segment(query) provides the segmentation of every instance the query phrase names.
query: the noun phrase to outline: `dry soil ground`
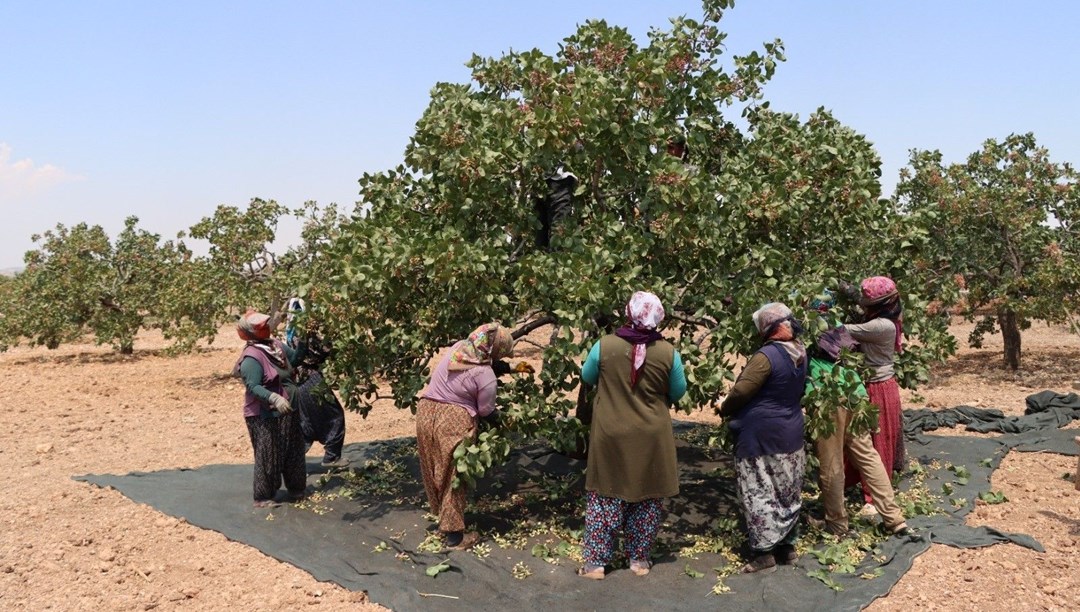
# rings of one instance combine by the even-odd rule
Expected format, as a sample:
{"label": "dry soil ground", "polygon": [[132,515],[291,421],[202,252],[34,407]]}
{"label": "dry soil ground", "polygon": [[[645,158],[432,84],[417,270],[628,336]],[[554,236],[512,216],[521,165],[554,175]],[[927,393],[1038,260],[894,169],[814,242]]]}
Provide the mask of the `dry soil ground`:
{"label": "dry soil ground", "polygon": [[[158,608],[272,610],[309,606],[321,610],[379,609],[357,593],[314,580],[309,574],[214,532],[200,529],[131,501],[115,491],[103,490],[71,480],[73,474],[147,471],[221,463],[250,463],[251,451],[239,409],[241,386],[228,376],[240,343],[226,332],[213,347],[174,359],[160,354],[161,338],[150,335],[139,338],[134,356],[122,357],[94,345],[65,346],[58,350],[16,348],[0,355],[5,384],[0,387],[0,471],[7,476],[0,502],[0,609],[141,610]],[[1008,503],[978,507],[968,521],[1034,535],[1047,549],[1041,554],[1011,544],[961,551],[935,544],[887,596],[872,604],[870,610],[1080,610],[1080,582],[1076,552],[1080,539],[1080,494],[1062,475],[1076,470],[1076,459],[1050,454],[1009,454],[993,477],[992,488],[1006,493]],[[1069,391],[1080,377],[1080,340],[1063,328],[1038,325],[1024,334],[1024,371],[1013,375],[1000,369],[1000,343],[992,340],[983,350],[962,349],[959,356],[937,370],[933,385],[903,397],[905,407],[972,405],[1002,408],[1006,413],[1021,414],[1025,395],[1045,389]],[[415,430],[411,415],[386,404],[365,420],[349,414],[347,443],[409,434]],[[964,340],[970,327],[958,323],[953,332]],[[693,420],[713,419],[701,412]]]}

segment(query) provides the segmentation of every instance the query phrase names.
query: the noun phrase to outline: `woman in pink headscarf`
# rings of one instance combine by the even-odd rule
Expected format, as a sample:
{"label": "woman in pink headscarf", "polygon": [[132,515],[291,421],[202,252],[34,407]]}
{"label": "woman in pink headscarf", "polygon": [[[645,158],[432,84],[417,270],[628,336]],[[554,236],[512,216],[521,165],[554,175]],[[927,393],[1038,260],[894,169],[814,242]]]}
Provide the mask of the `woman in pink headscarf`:
{"label": "woman in pink headscarf", "polygon": [[606,567],[614,553],[615,536],[620,529],[625,539],[624,547],[633,573],[642,577],[650,571],[650,552],[663,518],[663,498],[674,496],[679,491],[674,440],[669,408],[686,393],[686,381],[679,352],[657,330],[665,315],[660,299],[652,293],[638,291],[633,294],[625,310],[627,322],[613,334],[606,335],[593,345],[582,368],[581,377],[584,382],[597,387],[590,432],[586,478],[586,502],[583,565],[578,574],[589,579],[604,579]]}
{"label": "woman in pink headscarf", "polygon": [[[879,428],[872,436],[873,445],[882,459],[883,465],[888,473],[898,473],[903,470],[905,462],[905,452],[902,422],[902,411],[898,384],[895,379],[894,362],[896,355],[902,351],[902,306],[895,281],[885,276],[874,276],[863,280],[860,285],[859,301],[864,311],[864,322],[859,324],[847,324],[844,329],[858,342],[866,364],[871,368],[872,373],[866,386],[870,401],[879,408]],[[868,506],[863,510],[873,512],[872,500],[864,484],[864,496]],[[855,482],[853,470],[848,471],[850,482]]]}

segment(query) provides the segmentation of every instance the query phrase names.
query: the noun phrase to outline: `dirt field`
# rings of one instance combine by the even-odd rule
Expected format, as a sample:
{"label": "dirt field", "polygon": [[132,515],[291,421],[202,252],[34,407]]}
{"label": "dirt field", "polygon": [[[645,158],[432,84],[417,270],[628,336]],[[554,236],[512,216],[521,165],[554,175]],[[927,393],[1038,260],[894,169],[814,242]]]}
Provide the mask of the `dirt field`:
{"label": "dirt field", "polygon": [[[0,389],[0,471],[7,475],[6,493],[0,497],[0,609],[145,610],[158,608],[266,610],[314,606],[321,610],[383,609],[333,584],[317,582],[309,574],[211,531],[199,529],[121,496],[71,480],[72,474],[122,473],[251,461],[251,449],[240,413],[241,385],[227,376],[241,345],[232,334],[223,334],[212,348],[176,359],[159,355],[160,337],[140,337],[134,356],[122,357],[92,345],[65,346],[56,351],[18,348],[0,355],[6,383]],[[992,488],[1006,493],[1008,503],[978,507],[968,522],[1031,534],[1047,548],[1044,554],[1006,544],[978,550],[959,550],[937,545],[921,557],[888,597],[876,601],[869,610],[1080,610],[1080,575],[1076,553],[1080,538],[1080,494],[1062,475],[1076,470],[1076,459],[1045,453],[1010,453],[994,476]],[[1024,333],[1024,369],[1018,376],[1001,371],[1000,340],[994,337],[983,350],[962,349],[960,355],[938,371],[933,385],[903,397],[905,407],[970,405],[1000,408],[1009,414],[1022,414],[1026,395],[1045,389],[1069,392],[1080,378],[1080,340],[1063,328],[1038,325]],[[366,420],[349,414],[347,443],[414,433],[412,416],[387,404]],[[963,341],[970,327],[957,324],[953,332]],[[322,456],[317,444],[310,459]],[[693,420],[712,420],[702,413]]]}

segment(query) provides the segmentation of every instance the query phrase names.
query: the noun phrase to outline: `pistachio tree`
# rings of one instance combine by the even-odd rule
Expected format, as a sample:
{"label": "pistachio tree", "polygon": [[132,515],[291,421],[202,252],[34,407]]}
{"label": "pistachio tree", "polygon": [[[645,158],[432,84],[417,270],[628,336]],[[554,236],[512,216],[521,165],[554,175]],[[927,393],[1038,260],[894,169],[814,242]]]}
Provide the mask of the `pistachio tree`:
{"label": "pistachio tree", "polygon": [[111,345],[123,354],[131,354],[136,333],[142,328],[170,329],[172,321],[161,316],[163,300],[159,289],[174,270],[190,258],[190,253],[180,241],[162,241],[160,236],[139,228],[137,217],[129,217],[115,240],[111,240],[101,226],[81,223],[69,227],[61,224],[33,238],[38,247],[26,253],[24,270],[9,282],[8,297],[2,306],[4,345],[22,342],[54,348],[88,334],[98,343]]}
{"label": "pistachio tree", "polygon": [[897,187],[897,201],[902,210],[933,221],[924,225],[929,245],[920,264],[937,272],[936,276],[967,291],[961,312],[967,319],[977,322],[968,342],[979,347],[985,334],[1001,329],[1005,367],[1015,370],[1021,366],[1021,332],[1036,319],[1057,323],[1069,321],[1080,305],[1080,241],[1075,224],[1080,214],[1080,190],[1077,173],[1069,164],[1052,161],[1047,150],[1037,144],[1034,134],[1011,135],[1001,141],[989,139],[962,163],[944,164],[940,151],[914,151]]}
{"label": "pistachio tree", "polygon": [[[360,179],[364,210],[343,225],[322,271],[309,287],[319,316],[337,338],[340,352],[332,366],[348,405],[366,413],[377,399],[389,397],[400,407],[414,407],[434,353],[490,319],[514,326],[516,337],[543,326],[542,369],[536,377],[518,376],[501,386],[502,425],[461,456],[458,467],[474,474],[504,453],[511,436],[544,437],[558,448],[573,448],[583,427],[573,411],[583,397],[577,375],[583,355],[599,336],[620,324],[623,305],[634,290],[647,289],[661,296],[669,315],[665,332],[684,354],[690,386],[683,408],[712,406],[733,377],[736,358],[758,348],[749,315],[768,300],[799,304],[826,287],[864,275],[890,273],[909,288],[906,297],[915,334],[941,330],[941,322],[927,319],[908,258],[924,242],[896,219],[895,207],[880,198],[880,161],[870,142],[822,109],[805,119],[772,110],[762,92],[785,54],[779,39],[742,55],[728,56],[719,22],[730,1],[705,1],[702,18],[674,17],[667,29],[653,29],[644,44],[605,21],[586,21],[550,55],[536,49],[470,59],[470,83],[438,83],[397,168]],[[949,351],[939,335],[911,353],[909,384],[925,377],[927,360]],[[553,197],[553,185],[572,173],[573,198],[554,223],[542,213]]]}

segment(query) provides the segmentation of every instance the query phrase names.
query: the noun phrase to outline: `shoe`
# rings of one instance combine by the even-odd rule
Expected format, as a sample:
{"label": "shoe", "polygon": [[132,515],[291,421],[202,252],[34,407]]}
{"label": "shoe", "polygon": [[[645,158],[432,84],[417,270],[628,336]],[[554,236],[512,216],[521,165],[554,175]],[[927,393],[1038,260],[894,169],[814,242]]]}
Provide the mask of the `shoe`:
{"label": "shoe", "polygon": [[345,468],[350,466],[350,462],[342,456],[334,460],[330,461],[324,460],[320,465],[324,468]]}
{"label": "shoe", "polygon": [[785,565],[789,565],[793,564],[797,561],[798,557],[795,547],[791,545],[782,544],[775,547],[773,554],[777,563]]}
{"label": "shoe", "polygon": [[902,522],[892,527],[886,527],[887,531],[892,535],[899,536],[906,536],[912,533],[911,529],[907,526],[906,522]]}
{"label": "shoe", "polygon": [[759,554],[740,569],[740,573],[744,574],[751,573],[767,573],[775,571],[776,567],[776,561],[772,552]]}
{"label": "shoe", "polygon": [[590,566],[586,565],[577,570],[577,575],[587,579],[596,580],[603,580],[605,577],[605,570],[603,566],[596,567],[592,569],[586,569]]}
{"label": "shoe", "polygon": [[307,497],[307,491],[302,491],[297,493],[288,493],[288,501],[291,503],[298,503],[304,501]]}
{"label": "shoe", "polygon": [[462,539],[458,544],[451,546],[444,546],[444,551],[460,551],[469,550],[479,542],[479,535],[475,532],[464,532]]}
{"label": "shoe", "polygon": [[866,518],[871,518],[879,516],[879,513],[876,507],[871,503],[865,503],[858,513],[859,516]]}
{"label": "shoe", "polygon": [[280,506],[280,503],[276,501],[271,499],[272,500],[258,500],[253,502],[253,507],[258,508],[272,508]]}
{"label": "shoe", "polygon": [[646,576],[650,571],[651,565],[649,561],[645,560],[640,561],[636,560],[630,560],[630,569],[636,576]]}

